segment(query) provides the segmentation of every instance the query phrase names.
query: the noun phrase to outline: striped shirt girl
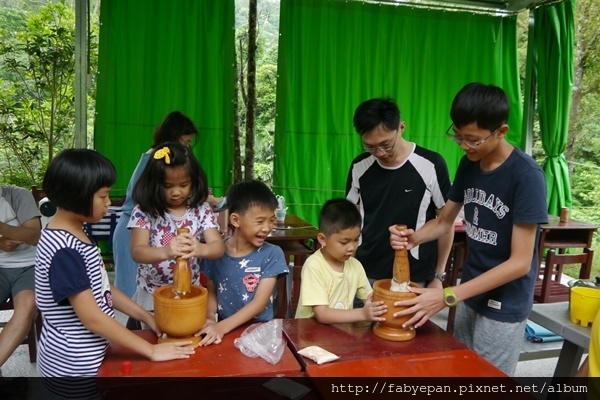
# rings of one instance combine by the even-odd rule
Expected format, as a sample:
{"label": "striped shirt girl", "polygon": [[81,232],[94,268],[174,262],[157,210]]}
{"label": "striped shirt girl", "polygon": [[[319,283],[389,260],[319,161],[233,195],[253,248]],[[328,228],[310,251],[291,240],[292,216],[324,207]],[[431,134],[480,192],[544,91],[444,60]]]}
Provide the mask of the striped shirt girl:
{"label": "striped shirt girl", "polygon": [[[90,288],[100,309],[106,314],[114,318],[114,313],[108,277],[97,246],[93,243],[83,242],[65,230],[45,228],[42,232],[37,248],[35,272],[35,288],[36,304],[44,317],[38,357],[38,370],[41,377],[95,377],[105,354],[108,344],[107,340],[85,328],[69,301],[69,297]],[[68,388],[71,395],[78,390],[88,390],[84,387],[77,388],[71,383]],[[92,385],[90,395],[96,392]],[[86,393],[80,392],[81,397],[86,397]],[[85,383],[89,381],[83,380],[75,382]],[[60,383],[61,379],[54,382]]]}

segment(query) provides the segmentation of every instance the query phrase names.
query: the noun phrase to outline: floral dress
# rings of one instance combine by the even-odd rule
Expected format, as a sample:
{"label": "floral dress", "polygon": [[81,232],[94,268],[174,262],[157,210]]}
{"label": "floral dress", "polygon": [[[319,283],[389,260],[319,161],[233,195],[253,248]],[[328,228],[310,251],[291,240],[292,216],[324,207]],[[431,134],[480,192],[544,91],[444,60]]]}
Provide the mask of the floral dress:
{"label": "floral dress", "polygon": [[[204,230],[218,227],[214,213],[208,203],[204,203],[196,208],[187,208],[183,216],[177,217],[167,213],[164,217],[152,217],[141,211],[137,205],[133,210],[127,228],[139,228],[149,230],[149,244],[153,247],[166,247],[177,234],[177,228],[188,228],[191,234],[202,242]],[[152,295],[156,288],[172,283],[174,266],[176,262],[174,258],[153,264],[139,264],[137,276],[137,287]],[[192,283],[198,285],[200,281],[200,267],[198,258],[193,257],[188,260],[192,271]]]}

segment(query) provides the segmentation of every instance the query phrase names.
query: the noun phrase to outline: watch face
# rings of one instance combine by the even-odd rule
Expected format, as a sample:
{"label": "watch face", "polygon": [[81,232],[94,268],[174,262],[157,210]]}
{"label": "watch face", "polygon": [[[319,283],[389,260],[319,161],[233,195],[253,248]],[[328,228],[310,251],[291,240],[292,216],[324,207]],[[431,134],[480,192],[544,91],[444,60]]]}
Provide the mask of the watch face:
{"label": "watch face", "polygon": [[444,289],[444,303],[449,307],[455,307],[458,302],[456,295],[455,295],[450,287],[448,287]]}

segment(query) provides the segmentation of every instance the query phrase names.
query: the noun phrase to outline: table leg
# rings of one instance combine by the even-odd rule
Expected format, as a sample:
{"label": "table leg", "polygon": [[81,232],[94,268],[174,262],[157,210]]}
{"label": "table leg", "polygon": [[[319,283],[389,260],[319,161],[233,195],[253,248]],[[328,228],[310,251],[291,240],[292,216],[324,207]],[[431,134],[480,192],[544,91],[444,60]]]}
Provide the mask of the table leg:
{"label": "table leg", "polygon": [[554,375],[554,377],[572,377],[578,369],[580,364],[584,349],[577,345],[569,341],[565,340],[562,347],[557,364]]}

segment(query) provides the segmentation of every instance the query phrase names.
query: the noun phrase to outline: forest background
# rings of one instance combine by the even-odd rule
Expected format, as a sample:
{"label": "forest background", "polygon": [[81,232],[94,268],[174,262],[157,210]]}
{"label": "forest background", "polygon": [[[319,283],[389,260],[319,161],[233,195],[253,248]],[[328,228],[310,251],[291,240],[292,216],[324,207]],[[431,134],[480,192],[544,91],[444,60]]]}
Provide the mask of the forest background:
{"label": "forest background", "polygon": [[[39,184],[48,163],[61,149],[74,147],[74,84],[75,76],[74,57],[75,17],[73,0],[0,0],[0,183],[28,187]],[[236,80],[237,105],[236,118],[232,123],[236,143],[235,148],[234,182],[252,177],[271,184],[273,168],[279,10],[279,0],[235,0],[236,58],[237,73]],[[600,107],[600,3],[596,0],[576,0],[576,33],[573,96],[566,156],[569,168],[573,198],[570,217],[600,225]],[[88,82],[88,143],[93,143],[93,119],[95,108],[95,79],[97,66],[98,30],[100,0],[90,0],[90,36]],[[248,68],[249,20],[256,20],[256,103],[250,103],[247,79]],[[524,84],[529,11],[519,13],[519,53],[521,80]],[[537,122],[534,129],[533,156],[541,163],[543,156]],[[600,275],[600,257],[595,257],[592,276]],[[247,107],[254,108],[252,126],[247,126]],[[251,12],[251,2],[257,2],[256,15]],[[594,241],[595,249],[600,241],[596,234]]]}

